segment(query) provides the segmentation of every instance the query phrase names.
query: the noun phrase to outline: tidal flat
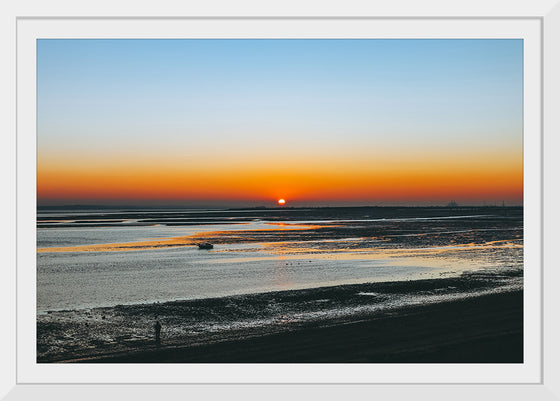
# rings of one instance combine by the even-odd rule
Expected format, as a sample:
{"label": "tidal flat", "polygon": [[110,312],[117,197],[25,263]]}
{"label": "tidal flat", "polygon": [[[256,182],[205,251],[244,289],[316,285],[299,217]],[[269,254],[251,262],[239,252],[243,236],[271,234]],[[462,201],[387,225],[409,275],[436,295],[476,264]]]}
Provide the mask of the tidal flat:
{"label": "tidal flat", "polygon": [[[88,211],[40,211],[38,215],[37,272],[37,362],[189,362],[193,363],[212,362],[523,362],[523,209],[519,207],[433,208],[400,208],[366,207],[352,208],[206,210]],[[154,342],[153,324],[156,320],[162,323],[161,344]],[[212,250],[199,250],[197,244],[203,241],[215,244]]]}

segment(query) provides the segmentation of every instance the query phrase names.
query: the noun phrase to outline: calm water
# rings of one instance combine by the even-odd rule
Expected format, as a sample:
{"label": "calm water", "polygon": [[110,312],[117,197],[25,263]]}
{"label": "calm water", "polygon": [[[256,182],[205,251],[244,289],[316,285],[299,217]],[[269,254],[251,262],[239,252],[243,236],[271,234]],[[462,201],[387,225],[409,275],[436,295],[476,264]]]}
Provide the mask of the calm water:
{"label": "calm water", "polygon": [[[73,309],[225,296],[356,283],[423,279],[455,276],[467,271],[497,271],[523,267],[522,220],[519,216],[499,215],[486,211],[461,211],[449,216],[449,212],[406,211],[406,215],[375,215],[375,211],[313,215],[302,212],[271,213],[258,211],[204,211],[157,214],[153,211],[128,213],[86,212],[38,213],[37,258],[37,306],[39,314],[49,310]],[[101,246],[94,251],[78,248],[85,245],[150,243],[150,241],[170,241],[171,246],[151,248],[147,246],[108,251]],[[175,238],[189,238],[203,234],[216,246],[211,250],[201,250],[191,244],[187,246],[173,246]],[[68,247],[56,253],[47,250],[61,247]]]}

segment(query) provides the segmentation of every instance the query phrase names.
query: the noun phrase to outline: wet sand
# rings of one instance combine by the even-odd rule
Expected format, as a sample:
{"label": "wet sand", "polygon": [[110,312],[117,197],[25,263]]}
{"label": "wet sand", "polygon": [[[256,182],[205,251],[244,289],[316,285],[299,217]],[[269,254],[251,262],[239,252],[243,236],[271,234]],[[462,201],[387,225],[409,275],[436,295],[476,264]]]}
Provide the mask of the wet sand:
{"label": "wet sand", "polygon": [[350,320],[342,318],[323,321],[319,326],[295,328],[289,331],[200,345],[175,345],[167,347],[163,344],[148,351],[139,351],[75,360],[71,362],[102,363],[523,363],[523,291],[513,291],[504,293],[485,295],[460,300],[405,308],[383,312],[355,316]]}
{"label": "wet sand", "polygon": [[[473,272],[456,277],[446,270],[438,278],[339,285],[326,281],[328,287],[285,290],[208,298],[200,296],[182,300],[181,295],[167,298],[175,301],[100,307],[86,305],[86,309],[59,310],[54,307],[43,309],[37,318],[37,362],[136,363],[274,363],[308,362],[339,363],[465,363],[472,362],[523,363],[523,292],[522,261],[523,241],[522,208],[474,208],[470,209],[428,208],[328,208],[308,210],[271,210],[186,213],[179,215],[144,214],[100,215],[99,219],[141,219],[131,224],[188,225],[191,219],[203,220],[217,217],[238,224],[250,219],[266,221],[267,229],[211,231],[187,237],[159,238],[143,243],[111,244],[135,249],[139,246],[160,247],[194,246],[200,239],[220,246],[226,244],[262,244],[283,243],[282,251],[292,254],[381,250],[398,254],[416,249],[440,251],[445,246],[449,263],[454,263],[453,251],[465,260],[473,262]],[[156,346],[153,339],[153,325],[156,318],[162,321],[162,345]],[[83,216],[87,227],[95,216]],[[475,264],[485,260],[488,266],[482,269]],[[277,220],[283,223],[282,230],[274,225]],[[302,219],[309,225],[302,230]],[[107,244],[98,244],[102,249],[107,250]]]}

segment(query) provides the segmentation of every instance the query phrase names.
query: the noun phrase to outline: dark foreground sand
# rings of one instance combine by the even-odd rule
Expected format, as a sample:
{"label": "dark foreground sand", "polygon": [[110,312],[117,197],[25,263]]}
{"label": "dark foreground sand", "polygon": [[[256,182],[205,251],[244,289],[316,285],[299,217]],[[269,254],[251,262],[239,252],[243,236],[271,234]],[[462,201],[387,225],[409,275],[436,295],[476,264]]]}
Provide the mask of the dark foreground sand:
{"label": "dark foreground sand", "polygon": [[362,315],[353,321],[341,320],[327,321],[316,327],[303,327],[292,331],[202,345],[176,345],[167,347],[163,343],[160,349],[70,361],[92,363],[353,363],[523,363],[523,291],[515,291],[481,296],[451,302],[409,307],[379,314]]}

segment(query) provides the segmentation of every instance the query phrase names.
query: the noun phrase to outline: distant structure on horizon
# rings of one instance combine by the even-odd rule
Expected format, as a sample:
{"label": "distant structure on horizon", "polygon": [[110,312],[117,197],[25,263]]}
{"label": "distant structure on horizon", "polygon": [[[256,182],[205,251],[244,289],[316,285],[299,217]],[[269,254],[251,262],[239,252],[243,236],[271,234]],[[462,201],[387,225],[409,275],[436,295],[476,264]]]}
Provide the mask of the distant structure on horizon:
{"label": "distant structure on horizon", "polygon": [[447,204],[447,207],[458,207],[458,204],[453,200]]}

